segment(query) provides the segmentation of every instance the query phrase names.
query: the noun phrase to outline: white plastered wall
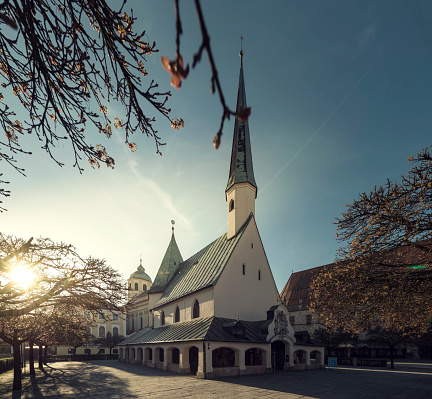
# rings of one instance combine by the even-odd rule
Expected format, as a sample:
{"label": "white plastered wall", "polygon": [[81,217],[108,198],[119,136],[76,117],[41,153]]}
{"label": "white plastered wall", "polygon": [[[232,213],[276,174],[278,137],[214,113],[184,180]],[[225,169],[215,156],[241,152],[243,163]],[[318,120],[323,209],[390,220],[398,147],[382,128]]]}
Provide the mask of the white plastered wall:
{"label": "white plastered wall", "polygon": [[[279,295],[262,244],[254,219],[252,219],[246,229],[233,252],[215,287],[214,295],[215,311],[215,316],[230,318],[238,318],[251,321],[266,319],[266,311],[272,306],[279,304]],[[258,271],[261,271],[261,280],[258,279]],[[245,266],[245,274],[243,274],[243,263]]]}
{"label": "white plastered wall", "polygon": [[[229,239],[235,235],[251,213],[255,215],[255,204],[256,188],[248,183],[237,183],[226,193],[228,212],[228,226],[227,237]],[[231,199],[234,201],[234,209],[230,210],[229,211]]]}
{"label": "white plastered wall", "polygon": [[160,321],[160,315],[163,310],[165,314],[165,325],[169,325],[174,324],[174,313],[177,306],[179,307],[180,313],[180,322],[191,321],[192,319],[192,310],[195,300],[199,300],[200,312],[200,318],[210,317],[214,315],[214,287],[210,287],[208,288],[183,297],[175,301],[169,303],[154,310],[153,312],[155,316],[155,326],[156,328],[161,326]]}

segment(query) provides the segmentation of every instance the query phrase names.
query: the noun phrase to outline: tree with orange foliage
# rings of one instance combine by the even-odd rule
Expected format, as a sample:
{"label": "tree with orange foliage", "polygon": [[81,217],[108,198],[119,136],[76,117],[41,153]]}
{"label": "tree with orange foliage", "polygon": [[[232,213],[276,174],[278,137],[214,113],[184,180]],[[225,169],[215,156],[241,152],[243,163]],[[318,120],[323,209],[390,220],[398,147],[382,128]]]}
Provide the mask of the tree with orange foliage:
{"label": "tree with orange foliage", "polygon": [[356,333],[380,326],[393,332],[416,331],[417,335],[427,331],[431,321],[432,311],[432,159],[429,148],[408,159],[414,165],[406,176],[402,176],[400,181],[387,181],[386,185],[376,187],[369,193],[362,193],[336,221],[338,241],[347,243],[339,249],[336,264],[325,267],[315,274],[311,285],[312,293],[311,309],[325,325]]}

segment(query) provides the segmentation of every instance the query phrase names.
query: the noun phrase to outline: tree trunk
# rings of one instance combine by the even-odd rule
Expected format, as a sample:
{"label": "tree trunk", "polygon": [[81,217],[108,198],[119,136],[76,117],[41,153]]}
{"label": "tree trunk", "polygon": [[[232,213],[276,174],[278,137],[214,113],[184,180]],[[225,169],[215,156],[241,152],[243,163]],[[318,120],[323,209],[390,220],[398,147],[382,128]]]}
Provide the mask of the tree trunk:
{"label": "tree trunk", "polygon": [[390,351],[391,365],[391,369],[394,369],[394,347],[392,346],[390,346]]}
{"label": "tree trunk", "polygon": [[48,345],[45,345],[44,349],[43,362],[44,365],[47,365],[47,357]]}
{"label": "tree trunk", "polygon": [[40,342],[39,346],[38,357],[39,365],[39,369],[43,370],[43,346]]}
{"label": "tree trunk", "polygon": [[29,361],[30,375],[35,375],[34,360],[34,350],[33,345],[34,345],[33,341],[30,341],[29,344]]}
{"label": "tree trunk", "polygon": [[[21,361],[20,346],[20,342],[14,339],[12,347],[13,345],[14,359],[14,373],[13,386],[13,390],[22,390],[21,376],[22,378]],[[14,338],[15,338],[16,333],[14,331]]]}

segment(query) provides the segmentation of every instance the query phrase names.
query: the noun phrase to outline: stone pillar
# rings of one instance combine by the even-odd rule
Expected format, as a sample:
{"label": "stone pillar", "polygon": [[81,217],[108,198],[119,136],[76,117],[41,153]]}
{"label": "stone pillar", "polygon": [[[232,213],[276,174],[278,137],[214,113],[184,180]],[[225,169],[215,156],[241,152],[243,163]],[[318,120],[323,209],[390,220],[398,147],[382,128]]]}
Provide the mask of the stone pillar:
{"label": "stone pillar", "polygon": [[267,351],[266,352],[266,357],[265,361],[266,363],[266,372],[273,372],[271,356],[271,344],[270,344]]}
{"label": "stone pillar", "polygon": [[180,349],[179,367],[178,372],[181,373],[190,373],[189,354],[189,349],[181,348]]}
{"label": "stone pillar", "polygon": [[164,348],[160,349],[164,351],[164,359],[162,368],[163,370],[167,370],[168,368],[167,363],[168,365],[168,350],[165,350]]}
{"label": "stone pillar", "polygon": [[245,351],[242,349],[238,351],[239,362],[238,367],[239,365],[239,374],[241,375],[245,375],[246,373],[245,356]]}
{"label": "stone pillar", "polygon": [[156,352],[154,348],[151,348],[152,352],[152,362],[151,366],[152,368],[156,368]]}
{"label": "stone pillar", "polygon": [[291,344],[289,347],[289,365],[292,370],[294,367],[294,352],[295,352]]}

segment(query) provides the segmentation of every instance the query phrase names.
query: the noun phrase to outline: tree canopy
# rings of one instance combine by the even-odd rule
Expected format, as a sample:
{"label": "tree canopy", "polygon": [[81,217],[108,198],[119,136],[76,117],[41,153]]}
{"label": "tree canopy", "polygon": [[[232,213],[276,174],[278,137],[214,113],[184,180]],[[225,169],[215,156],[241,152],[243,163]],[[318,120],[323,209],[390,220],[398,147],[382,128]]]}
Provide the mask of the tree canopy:
{"label": "tree canopy", "polygon": [[37,309],[66,304],[92,311],[98,311],[104,308],[116,310],[122,308],[126,301],[125,284],[120,274],[109,266],[102,260],[90,257],[85,259],[80,257],[73,246],[63,243],[58,243],[46,238],[31,239],[27,240],[0,233],[0,317],[25,315]]}
{"label": "tree canopy", "polygon": [[376,187],[369,193],[362,193],[336,221],[338,241],[345,243],[338,251],[338,261],[334,264],[321,268],[315,275],[311,286],[313,298],[311,308],[324,324],[337,328],[342,326],[349,331],[358,332],[379,325],[395,331],[404,331],[415,328],[419,333],[426,331],[430,324],[432,313],[432,221],[431,217],[432,197],[432,170],[430,150],[427,148],[408,160],[414,165],[406,176],[401,176],[400,181],[388,181],[385,185]]}
{"label": "tree canopy", "polygon": [[[175,130],[183,126],[183,120],[169,117],[170,110],[166,105],[170,92],[159,92],[156,83],[148,78],[145,63],[148,56],[157,51],[155,42],[150,42],[145,31],[136,33],[133,10],[125,10],[125,0],[116,11],[109,6],[105,0],[34,0],[11,1],[5,0],[0,6],[0,77],[2,89],[0,93],[0,124],[6,135],[0,141],[0,159],[24,174],[24,170],[17,165],[16,153],[30,154],[26,134],[36,134],[42,146],[59,165],[63,165],[63,161],[58,159],[53,149],[62,140],[69,143],[75,158],[74,166],[82,170],[82,160],[88,160],[92,166],[98,166],[101,162],[113,168],[114,160],[100,143],[101,138],[91,137],[88,129],[92,126],[104,136],[111,137],[114,128],[123,129],[125,141],[131,150],[135,151],[137,147],[131,139],[132,134],[137,131],[153,137],[158,155],[163,144],[153,125],[155,118],[144,107],[144,103],[168,120]],[[112,100],[123,105],[123,111],[113,117],[108,105]],[[9,191],[2,187],[0,194],[9,196]]]}

